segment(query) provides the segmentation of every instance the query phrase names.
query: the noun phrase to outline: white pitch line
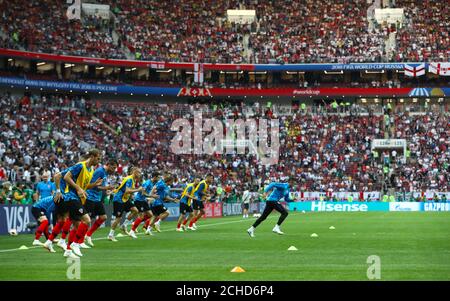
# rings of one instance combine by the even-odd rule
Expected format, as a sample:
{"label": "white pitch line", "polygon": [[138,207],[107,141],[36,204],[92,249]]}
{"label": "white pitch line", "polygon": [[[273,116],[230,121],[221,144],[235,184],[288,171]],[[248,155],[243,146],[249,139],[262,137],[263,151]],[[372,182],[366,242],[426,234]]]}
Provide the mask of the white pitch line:
{"label": "white pitch line", "polygon": [[[18,248],[14,248],[16,249],[12,249],[0,250],[0,253],[4,253],[14,251],[21,250]],[[42,248],[42,246],[32,246],[30,247],[26,247],[29,249]]]}
{"label": "white pitch line", "polygon": [[[243,219],[241,220],[230,221],[226,222],[216,223],[201,225],[201,228],[206,227],[221,225],[236,223],[246,222],[249,220]],[[14,248],[16,249],[12,249],[0,250],[0,253],[4,253],[9,252],[21,250],[18,248]],[[101,238],[97,238],[91,239],[94,241],[109,239],[106,237],[99,237]],[[27,248],[30,249],[43,248],[42,246],[31,246]],[[165,230],[161,230],[161,232],[177,231],[175,230],[177,229],[169,229]],[[274,217],[278,217],[278,215],[273,215],[266,218],[269,219]],[[138,233],[135,235],[143,235],[146,233]]]}

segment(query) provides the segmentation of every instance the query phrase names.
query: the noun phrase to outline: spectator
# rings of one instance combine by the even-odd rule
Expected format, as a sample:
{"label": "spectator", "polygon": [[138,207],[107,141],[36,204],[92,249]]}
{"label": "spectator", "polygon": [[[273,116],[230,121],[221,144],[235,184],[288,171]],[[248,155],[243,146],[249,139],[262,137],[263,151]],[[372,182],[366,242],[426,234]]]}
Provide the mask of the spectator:
{"label": "spectator", "polygon": [[27,195],[25,192],[25,185],[23,182],[19,182],[16,186],[12,188],[12,204],[21,204],[24,202],[26,202]]}
{"label": "spectator", "polygon": [[3,181],[0,191],[0,204],[10,204],[12,200],[12,184],[8,181],[4,182]]}

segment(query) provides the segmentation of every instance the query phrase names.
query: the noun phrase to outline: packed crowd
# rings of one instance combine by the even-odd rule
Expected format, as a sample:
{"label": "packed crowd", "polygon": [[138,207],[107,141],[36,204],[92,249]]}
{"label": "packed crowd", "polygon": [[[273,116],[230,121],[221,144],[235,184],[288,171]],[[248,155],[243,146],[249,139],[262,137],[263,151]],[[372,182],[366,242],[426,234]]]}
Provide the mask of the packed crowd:
{"label": "packed crowd", "polygon": [[405,7],[405,12],[406,24],[397,32],[397,51],[395,61],[414,61],[414,62],[435,60],[436,61],[450,61],[450,37],[449,33],[450,25],[450,15],[449,6],[447,1],[425,1],[397,0],[396,7]]}
{"label": "packed crowd", "polygon": [[78,97],[64,95],[30,96],[19,97],[6,94],[0,98],[0,181],[36,183],[42,174],[47,171],[53,174],[65,168],[67,164],[76,162],[83,150],[92,147],[104,148],[106,157],[113,156],[119,159],[119,176],[127,173],[130,166],[141,165],[147,174],[155,170],[170,170],[182,181],[197,175],[211,172],[222,186],[233,191],[243,191],[244,185],[251,185],[257,189],[272,179],[294,175],[298,180],[297,191],[378,191],[382,190],[384,157],[389,156],[393,184],[406,191],[428,189],[448,190],[450,154],[450,126],[447,112],[436,115],[414,116],[399,114],[394,120],[395,138],[408,138],[408,159],[405,163],[400,154],[373,155],[370,147],[372,138],[384,138],[383,115],[373,114],[365,115],[353,114],[342,116],[324,113],[306,114],[303,108],[295,106],[292,115],[280,116],[280,157],[277,165],[263,166],[254,154],[206,155],[174,154],[169,147],[175,133],[168,130],[176,118],[193,119],[193,110],[202,110],[204,118],[213,117],[219,119],[255,117],[277,117],[271,106],[258,103],[245,106],[241,103],[191,104],[145,104],[101,103]]}
{"label": "packed crowd", "polygon": [[419,191],[428,189],[435,190],[448,191],[450,187],[450,121],[449,116],[432,114],[409,116],[408,113],[400,113],[395,115],[395,138],[406,138],[409,143],[407,156],[411,158],[406,163],[399,154],[390,154],[390,159],[392,162],[392,182],[397,190],[412,191]]}
{"label": "packed crowd", "polygon": [[359,62],[381,62],[384,55],[384,41],[387,37],[387,32],[377,28],[370,32],[368,30],[367,11],[368,5],[366,0],[330,0],[322,1],[306,0],[304,1],[279,1],[269,2],[263,1],[257,4],[256,10],[260,15],[260,27],[257,33],[250,36],[250,47],[253,51],[252,63],[265,63],[269,62],[286,63],[316,63],[331,62],[336,63]]}
{"label": "packed crowd", "polygon": [[65,14],[67,7],[64,1],[53,1],[49,0],[15,1],[0,0],[0,31],[7,35],[7,38],[0,39],[0,47],[7,48],[25,49],[30,51],[71,55],[94,57],[117,58],[126,58],[119,46],[113,40],[112,35],[113,23],[110,21],[104,21],[99,18],[94,16],[86,17],[81,20],[69,20]]}
{"label": "packed crowd", "polygon": [[[448,61],[450,48],[448,4],[444,1],[428,1],[406,0],[397,1],[395,7],[405,7],[405,24],[394,28],[378,24],[370,27],[367,13],[370,3],[366,0],[326,0],[317,2],[313,0],[263,1],[249,0],[204,1],[194,0],[161,1],[153,0],[101,0],[100,3],[109,4],[113,16],[107,21],[85,15],[80,20],[68,20],[65,15],[66,6],[64,2],[46,0],[14,1],[0,0],[0,47],[25,49],[33,51],[96,57],[125,58],[125,53],[129,53],[137,59],[168,61],[227,63],[272,63],[375,62],[386,61],[385,43],[391,31],[397,31],[397,46],[392,61]],[[250,24],[238,24],[227,21],[226,10],[239,8],[256,10],[256,20]],[[113,30],[119,37],[116,42],[113,38]],[[244,41],[245,35],[249,37],[248,44]]]}
{"label": "packed crowd", "polygon": [[232,24],[226,20],[226,10],[230,8],[237,8],[237,1],[207,1],[189,0],[177,1],[137,0],[131,1],[123,0],[115,1],[101,1],[106,4],[110,4],[118,19],[118,32],[123,37],[125,46],[139,59],[166,61],[238,63],[242,63],[244,59],[243,52],[243,35],[248,31],[247,27],[242,27],[236,24]]}

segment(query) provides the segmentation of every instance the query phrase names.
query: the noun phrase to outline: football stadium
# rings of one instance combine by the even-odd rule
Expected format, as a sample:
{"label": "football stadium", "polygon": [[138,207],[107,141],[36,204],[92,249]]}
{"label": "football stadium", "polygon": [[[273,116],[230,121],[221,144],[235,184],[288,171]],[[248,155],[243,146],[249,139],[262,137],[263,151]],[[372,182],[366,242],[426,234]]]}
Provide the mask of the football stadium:
{"label": "football stadium", "polygon": [[[450,18],[448,1],[418,0],[170,0],[0,0],[0,280],[5,281],[257,281],[383,281],[450,280]],[[270,287],[253,287],[248,295],[273,294]],[[191,294],[184,289],[176,295]]]}

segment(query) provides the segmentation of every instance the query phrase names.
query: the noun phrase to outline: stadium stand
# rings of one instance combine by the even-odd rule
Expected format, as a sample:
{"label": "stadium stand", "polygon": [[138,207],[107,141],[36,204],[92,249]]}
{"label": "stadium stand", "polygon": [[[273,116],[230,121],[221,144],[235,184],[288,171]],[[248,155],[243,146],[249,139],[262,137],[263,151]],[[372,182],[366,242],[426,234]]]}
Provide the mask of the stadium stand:
{"label": "stadium stand", "polygon": [[398,48],[396,54],[395,61],[428,61],[432,60],[439,61],[450,61],[450,38],[449,34],[450,22],[448,2],[444,1],[423,1],[397,0],[395,6],[405,8],[406,23],[398,30],[397,37]]}
{"label": "stadium stand", "polygon": [[[123,102],[107,102],[91,100],[92,95],[52,94],[6,94],[1,97],[0,181],[35,183],[44,169],[56,172],[78,159],[83,149],[95,145],[121,160],[124,174],[129,167],[142,162],[148,174],[153,169],[172,170],[182,178],[213,172],[225,187],[241,190],[244,182],[259,186],[274,177],[292,174],[301,179],[298,189],[305,191],[385,191],[391,188],[406,191],[433,189],[447,190],[449,178],[449,136],[448,111],[439,98],[438,111],[427,108],[414,113],[415,104],[401,105],[388,111],[379,104],[373,107],[352,103],[350,107],[334,109],[323,99],[324,106],[312,106],[312,99],[305,110],[295,104],[287,109],[290,114],[280,114],[277,108],[218,101],[202,107],[206,116],[240,118],[244,112],[252,111],[253,117],[282,117],[281,130],[282,150],[279,164],[268,168],[259,165],[252,155],[218,156],[176,156],[168,150],[173,134],[166,131],[176,118],[189,116],[199,104],[167,103],[163,105]],[[376,23],[372,9],[382,1],[352,0],[298,0],[276,1],[236,0],[211,1],[101,0],[94,2],[110,5],[110,19],[83,13],[81,20],[67,20],[65,3],[47,0],[13,1],[0,0],[0,48],[100,58],[144,60],[171,62],[242,63],[299,63],[414,62],[449,61],[450,42],[448,5],[444,2],[410,0],[384,1],[390,8],[404,8],[404,22],[390,25]],[[269,73],[259,77],[253,72],[235,70],[231,80],[220,70],[207,72],[203,88],[359,88],[448,87],[449,78],[429,73],[418,78],[407,77],[398,69],[379,72],[352,72],[329,75],[325,72],[298,72],[290,77],[285,73]],[[41,62],[47,68],[37,68],[37,62],[4,56],[0,70],[0,76],[49,81],[180,88],[194,85],[192,71],[178,69],[163,76],[156,75],[155,68],[136,68],[136,73],[119,64],[115,67],[95,65],[69,64],[67,71],[64,63]],[[377,138],[405,138],[409,141],[407,161],[397,153],[384,153],[376,158],[370,149],[370,141]],[[249,24],[236,24],[227,20],[226,9],[252,9],[256,11],[256,20]],[[447,95],[440,89],[419,89],[410,93],[428,93],[424,97],[439,97]]]}
{"label": "stadium stand", "polygon": [[[196,0],[169,2],[136,0],[98,1],[111,6],[111,19],[106,21],[93,16],[84,15],[81,20],[67,20],[63,3],[46,0],[18,1],[13,2],[2,0],[0,6],[2,11],[0,33],[0,46],[6,48],[25,49],[31,51],[108,58],[121,58],[181,62],[248,63],[368,62],[403,61],[449,61],[449,21],[448,6],[444,1],[397,0],[394,7],[405,9],[405,23],[396,25],[378,24],[369,25],[373,20],[367,16],[369,5],[367,0],[337,0],[315,1],[311,0],[269,1],[200,1]],[[250,24],[239,24],[228,22],[225,10],[238,8],[255,9],[257,20]],[[393,31],[396,41],[392,54],[388,53],[386,42]]]}
{"label": "stadium stand", "polygon": [[[277,110],[257,103],[244,107],[243,103],[199,104],[169,104],[117,103],[93,101],[79,96],[60,95],[28,95],[21,97],[5,94],[1,96],[0,107],[3,113],[0,122],[1,135],[0,150],[1,179],[13,182],[37,182],[44,168],[53,174],[65,168],[65,164],[76,161],[84,149],[90,146],[99,147],[106,150],[106,155],[119,158],[125,174],[129,167],[139,162],[147,174],[155,169],[170,170],[180,178],[213,172],[224,186],[229,185],[239,191],[245,182],[258,186],[276,176],[295,175],[299,180],[298,189],[302,191],[376,191],[382,189],[382,185],[410,191],[432,188],[447,189],[449,180],[450,149],[448,143],[450,136],[449,113],[443,109],[414,114],[398,106],[392,126],[392,130],[385,127],[383,115],[380,110],[354,105],[349,108],[339,108],[338,113],[330,107],[300,109],[297,105],[290,108],[290,114],[281,114],[280,134],[281,156],[278,165],[267,167],[259,164],[253,155],[228,155],[224,156],[190,155],[175,155],[168,149],[175,133],[166,131],[176,118],[185,117],[192,118],[192,112],[201,108],[205,117],[226,118],[245,118],[244,111],[252,117],[277,116]],[[378,157],[371,152],[370,145],[372,139],[388,136],[386,129],[396,138],[407,138],[411,143],[408,147],[410,154],[405,162],[398,153],[385,153]],[[389,174],[383,176],[384,156],[388,158]]]}
{"label": "stadium stand", "polygon": [[85,16],[82,20],[68,20],[65,14],[67,9],[64,2],[57,2],[49,0],[39,1],[33,0],[31,1],[0,1],[1,19],[0,31],[7,35],[0,42],[0,46],[7,48],[23,49],[38,52],[75,55],[93,57],[116,58],[124,58],[124,55],[116,43],[114,43],[111,33],[114,24],[110,21],[105,23],[98,18]]}

